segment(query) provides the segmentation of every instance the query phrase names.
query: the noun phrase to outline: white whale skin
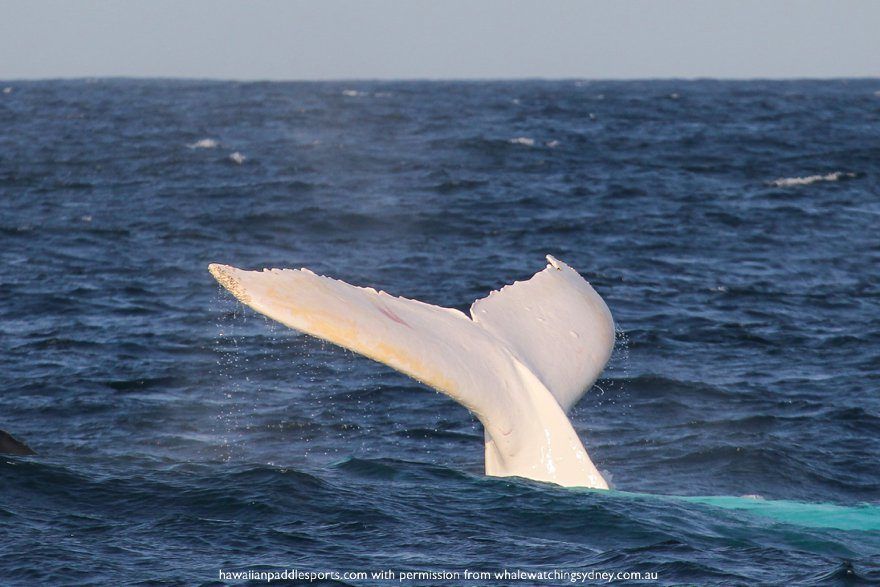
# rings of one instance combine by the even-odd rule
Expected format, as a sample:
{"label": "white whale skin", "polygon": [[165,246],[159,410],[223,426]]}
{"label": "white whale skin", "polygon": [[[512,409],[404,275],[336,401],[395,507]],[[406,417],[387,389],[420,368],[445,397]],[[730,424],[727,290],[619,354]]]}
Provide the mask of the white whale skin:
{"label": "white whale skin", "polygon": [[596,468],[566,414],[597,379],[611,355],[616,334],[611,313],[601,297],[574,269],[548,255],[548,266],[528,280],[509,285],[473,303],[469,317],[456,309],[444,308],[352,285],[302,269],[241,270],[227,265],[211,264],[208,268],[218,282],[249,307],[292,328],[346,348],[387,365],[448,396],[469,409],[485,428],[485,472],[492,476],[516,476],[563,485],[607,489],[608,484]]}

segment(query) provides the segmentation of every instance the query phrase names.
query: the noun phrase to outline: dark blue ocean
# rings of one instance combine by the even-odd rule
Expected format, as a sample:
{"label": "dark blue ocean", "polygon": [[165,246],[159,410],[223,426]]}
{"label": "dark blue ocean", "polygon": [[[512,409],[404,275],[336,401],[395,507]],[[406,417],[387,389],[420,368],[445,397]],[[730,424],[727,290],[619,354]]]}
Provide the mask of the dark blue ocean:
{"label": "dark blue ocean", "polygon": [[[613,581],[622,585],[856,585],[880,582],[880,81],[411,82],[257,83],[181,81],[84,80],[0,83],[0,426],[37,450],[36,457],[0,456],[0,585],[245,585],[219,572],[330,572],[315,585],[571,585],[559,572],[657,573],[658,579]],[[484,477],[482,427],[465,409],[384,366],[274,324],[235,301],[206,271],[211,261],[247,268],[299,267],[424,301],[466,310],[475,298],[543,269],[548,252],[580,271],[604,298],[616,319],[619,341],[606,373],[573,411],[573,422],[597,466],[613,475],[614,492],[567,489],[527,480]],[[465,580],[463,571],[545,573],[550,577]],[[395,579],[359,579],[343,573],[393,570]],[[448,575],[400,581],[404,570]]]}

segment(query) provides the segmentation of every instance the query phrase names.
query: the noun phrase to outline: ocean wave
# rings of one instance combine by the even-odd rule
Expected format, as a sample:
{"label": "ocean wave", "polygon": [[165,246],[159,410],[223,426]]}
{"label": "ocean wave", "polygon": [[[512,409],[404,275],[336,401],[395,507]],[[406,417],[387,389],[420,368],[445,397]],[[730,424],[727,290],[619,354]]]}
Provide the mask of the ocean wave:
{"label": "ocean wave", "polygon": [[390,481],[423,483],[428,480],[439,481],[456,481],[470,484],[484,479],[481,475],[475,476],[456,468],[438,464],[433,464],[390,458],[367,458],[349,457],[333,465],[333,469],[362,478]]}
{"label": "ocean wave", "polygon": [[[0,458],[0,522],[13,529],[0,543],[1,583],[44,584],[113,583],[130,576],[150,584],[208,583],[224,561],[279,565],[285,552],[317,569],[336,568],[343,559],[382,569],[390,559],[408,567],[518,566],[530,571],[568,562],[609,570],[656,569],[667,584],[789,584],[880,581],[880,535],[875,524],[877,503],[880,401],[875,393],[880,289],[873,267],[880,203],[872,192],[880,149],[870,125],[853,123],[830,134],[817,120],[858,121],[880,84],[873,82],[592,82],[576,90],[569,81],[426,83],[354,81],[308,84],[135,80],[13,82],[0,80],[0,110],[9,105],[0,174],[5,210],[0,222],[0,278],[6,294],[0,308],[0,422],[41,454]],[[466,312],[470,301],[538,269],[546,252],[560,256],[592,281],[626,335],[607,374],[574,411],[572,425],[600,471],[610,470],[620,491],[578,490],[517,478],[485,477],[482,427],[464,408],[386,367],[264,319],[219,288],[204,269],[212,260],[250,267],[300,267]],[[764,495],[696,503],[670,498],[628,499],[626,491],[698,496]],[[778,499],[838,504],[847,510],[775,503]],[[228,158],[239,149],[248,159],[240,166]],[[815,173],[821,183],[800,186]]]}
{"label": "ocean wave", "polygon": [[459,432],[452,430],[445,430],[432,428],[416,427],[397,431],[393,433],[396,436],[414,439],[434,439],[451,440],[482,441],[482,435],[464,432]]}
{"label": "ocean wave", "polygon": [[247,160],[246,156],[241,153],[237,151],[229,155],[228,159],[232,162],[239,165],[243,164]]}
{"label": "ocean wave", "polygon": [[713,385],[707,382],[689,380],[666,377],[662,375],[646,373],[631,377],[624,377],[618,378],[620,385],[625,386],[634,397],[641,397],[653,399],[660,398],[667,398],[663,401],[672,400],[680,400],[684,401],[688,398],[695,398],[704,400],[708,398],[729,398],[733,393],[719,385]]}
{"label": "ocean wave", "polygon": [[451,193],[458,192],[465,193],[487,185],[488,182],[483,180],[461,179],[450,179],[430,186],[429,189],[439,193]]}
{"label": "ocean wave", "polygon": [[527,146],[535,146],[535,141],[533,138],[525,137],[516,137],[508,140],[509,143]]}
{"label": "ocean wave", "polygon": [[856,177],[856,173],[837,171],[823,175],[819,174],[801,177],[785,178],[779,178],[770,182],[769,185],[776,187],[790,187],[808,185],[819,182],[832,182],[847,178],[852,178]]}

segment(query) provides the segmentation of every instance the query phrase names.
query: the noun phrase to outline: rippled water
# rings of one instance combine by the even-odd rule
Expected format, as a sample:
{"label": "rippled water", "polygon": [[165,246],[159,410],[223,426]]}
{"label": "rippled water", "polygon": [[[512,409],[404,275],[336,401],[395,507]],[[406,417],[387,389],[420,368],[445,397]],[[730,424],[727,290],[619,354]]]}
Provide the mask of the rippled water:
{"label": "rippled water", "polygon": [[[223,570],[588,570],[658,572],[660,584],[854,584],[880,581],[880,81],[748,82],[236,83],[101,81],[0,83],[0,134],[0,426],[31,444],[38,457],[0,457],[0,584],[210,584]],[[618,323],[619,342],[608,371],[576,408],[572,418],[597,466],[613,474],[614,492],[570,490],[523,480],[483,478],[482,430],[464,408],[380,365],[267,322],[222,292],[205,269],[210,261],[252,268],[302,266],[356,283],[463,310],[492,289],[540,270],[549,252],[581,271],[607,301]],[[325,584],[394,584],[343,579]]]}

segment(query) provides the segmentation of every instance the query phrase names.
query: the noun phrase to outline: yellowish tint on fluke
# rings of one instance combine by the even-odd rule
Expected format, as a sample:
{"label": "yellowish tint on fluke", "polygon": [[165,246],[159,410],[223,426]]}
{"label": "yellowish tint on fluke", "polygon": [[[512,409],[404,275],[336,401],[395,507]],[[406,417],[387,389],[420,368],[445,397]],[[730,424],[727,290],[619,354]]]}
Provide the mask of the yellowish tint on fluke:
{"label": "yellowish tint on fluke", "polygon": [[221,285],[249,307],[292,328],[346,348],[391,367],[453,398],[475,414],[486,428],[486,471],[495,476],[518,476],[565,485],[608,489],[607,484],[592,462],[565,414],[600,375],[614,345],[614,323],[604,301],[579,274],[563,263],[548,256],[549,266],[528,280],[509,285],[472,304],[471,319],[460,312],[352,285],[302,269],[248,271],[213,263],[208,269]]}

